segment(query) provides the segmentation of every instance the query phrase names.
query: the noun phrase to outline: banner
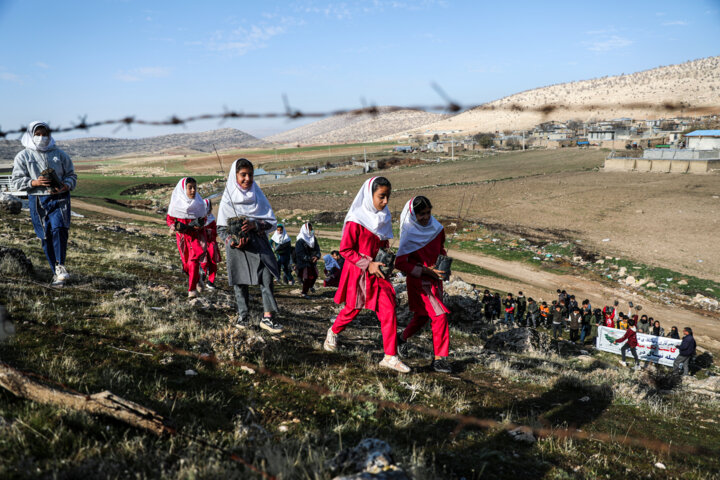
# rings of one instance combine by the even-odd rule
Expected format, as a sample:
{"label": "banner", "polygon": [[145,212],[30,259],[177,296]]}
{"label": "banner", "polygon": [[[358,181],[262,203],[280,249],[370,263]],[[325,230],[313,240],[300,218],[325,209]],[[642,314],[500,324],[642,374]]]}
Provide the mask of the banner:
{"label": "banner", "polygon": [[[645,334],[636,333],[638,344],[636,349],[638,356],[641,361],[647,361],[657,363],[668,366],[673,366],[674,360],[679,354],[678,348],[682,340]],[[625,333],[625,330],[599,326],[596,341],[596,349],[605,351],[621,355],[620,350],[625,341],[617,344],[612,342],[623,337]],[[632,359],[632,354],[627,350],[627,357]]]}

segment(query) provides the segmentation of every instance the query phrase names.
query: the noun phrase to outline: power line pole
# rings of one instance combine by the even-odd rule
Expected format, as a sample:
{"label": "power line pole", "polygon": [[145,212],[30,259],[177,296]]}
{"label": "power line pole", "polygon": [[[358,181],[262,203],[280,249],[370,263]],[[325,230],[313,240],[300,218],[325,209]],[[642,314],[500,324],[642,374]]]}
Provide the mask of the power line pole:
{"label": "power line pole", "polygon": [[454,137],[451,137],[451,160],[454,161]]}

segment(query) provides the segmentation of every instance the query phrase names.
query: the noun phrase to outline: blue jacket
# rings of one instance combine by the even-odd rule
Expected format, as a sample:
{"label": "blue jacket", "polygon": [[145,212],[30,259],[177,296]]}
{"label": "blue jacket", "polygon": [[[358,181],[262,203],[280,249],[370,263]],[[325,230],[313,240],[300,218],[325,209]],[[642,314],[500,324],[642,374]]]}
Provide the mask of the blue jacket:
{"label": "blue jacket", "polygon": [[689,357],[695,354],[696,348],[696,343],[692,335],[687,335],[683,338],[679,348],[679,354],[683,356]]}

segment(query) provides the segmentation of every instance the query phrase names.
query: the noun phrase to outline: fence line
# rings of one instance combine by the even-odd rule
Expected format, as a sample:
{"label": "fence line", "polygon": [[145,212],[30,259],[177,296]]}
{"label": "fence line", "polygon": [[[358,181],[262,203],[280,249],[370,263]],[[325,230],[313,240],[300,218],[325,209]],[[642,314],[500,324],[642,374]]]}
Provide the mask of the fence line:
{"label": "fence line", "polygon": [[[103,126],[117,126],[114,133],[125,127],[129,128],[133,125],[158,126],[176,126],[204,120],[219,120],[223,122],[230,119],[282,119],[295,120],[305,118],[317,119],[346,114],[357,116],[367,115],[372,116],[406,110],[418,110],[430,112],[443,112],[451,114],[472,110],[483,111],[533,112],[541,114],[544,119],[553,112],[564,111],[593,111],[614,108],[645,111],[649,110],[668,113],[677,112],[686,114],[709,115],[720,112],[720,105],[694,105],[684,102],[663,101],[656,103],[643,102],[597,103],[582,105],[554,103],[535,106],[525,106],[515,103],[495,105],[489,104],[463,105],[450,99],[436,84],[432,86],[446,103],[429,105],[389,106],[365,106],[354,109],[341,109],[325,111],[303,111],[292,107],[284,95],[285,110],[274,112],[245,112],[241,110],[228,110],[218,113],[201,114],[184,117],[173,115],[164,120],[148,120],[129,115],[124,117],[90,122],[87,115],[79,116],[79,120],[69,126],[50,127],[54,133],[64,133],[74,131],[84,131]],[[0,128],[0,140],[14,134],[21,135],[26,132],[26,125],[16,129],[4,130]]]}

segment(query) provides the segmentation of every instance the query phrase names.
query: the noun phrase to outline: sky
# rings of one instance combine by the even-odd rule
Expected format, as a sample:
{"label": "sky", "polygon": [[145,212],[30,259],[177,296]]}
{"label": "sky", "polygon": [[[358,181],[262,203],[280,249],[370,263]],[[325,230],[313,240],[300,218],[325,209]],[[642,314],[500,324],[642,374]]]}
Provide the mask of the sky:
{"label": "sky", "polygon": [[[248,112],[282,112],[285,108],[281,97],[286,94],[291,108],[303,111],[324,111],[374,105],[434,105],[443,102],[431,85],[434,81],[458,104],[470,106],[546,85],[639,71],[720,54],[720,0],[565,2],[452,0],[286,1],[171,1],[99,0],[90,1],[0,0],[0,128],[15,129],[39,118],[55,126],[66,126],[85,116],[91,121],[133,116],[149,120],[234,110]],[[179,126],[109,128],[59,135],[60,139],[82,136],[138,137],[234,127],[259,137],[296,127],[307,121],[281,120],[205,121]]]}

